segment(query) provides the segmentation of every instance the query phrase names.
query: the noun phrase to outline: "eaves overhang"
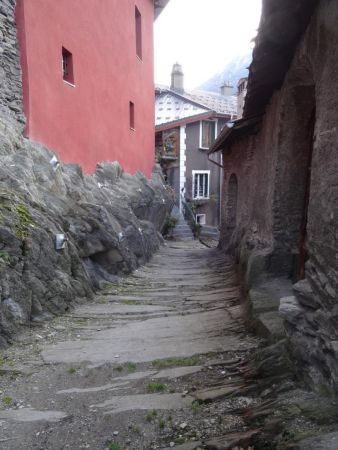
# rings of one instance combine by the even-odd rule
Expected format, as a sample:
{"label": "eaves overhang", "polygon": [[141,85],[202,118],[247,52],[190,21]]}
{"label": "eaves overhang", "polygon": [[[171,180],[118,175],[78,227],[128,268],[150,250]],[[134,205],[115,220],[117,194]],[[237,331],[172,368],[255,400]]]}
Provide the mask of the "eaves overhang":
{"label": "eaves overhang", "polygon": [[289,68],[299,41],[305,31],[320,0],[263,0],[262,17],[257,36],[255,40],[255,47],[253,53],[253,59],[249,69],[248,83],[243,116],[248,117],[258,114],[263,113],[274,92],[282,86],[285,76]]}
{"label": "eaves overhang", "polygon": [[209,155],[220,151],[226,150],[238,137],[242,136],[256,133],[258,130],[261,122],[263,118],[262,114],[252,117],[238,120],[234,122],[230,122],[229,125],[226,125],[208,152]]}
{"label": "eaves overhang", "polygon": [[220,114],[213,111],[206,111],[205,113],[180,119],[174,121],[168,122],[155,126],[155,132],[168,130],[177,127],[182,126],[193,123],[198,122],[202,120],[214,119],[219,118],[229,119],[230,121],[230,116],[226,114]]}
{"label": "eaves overhang", "polygon": [[154,19],[155,21],[167,5],[168,4],[170,0],[154,0]]}

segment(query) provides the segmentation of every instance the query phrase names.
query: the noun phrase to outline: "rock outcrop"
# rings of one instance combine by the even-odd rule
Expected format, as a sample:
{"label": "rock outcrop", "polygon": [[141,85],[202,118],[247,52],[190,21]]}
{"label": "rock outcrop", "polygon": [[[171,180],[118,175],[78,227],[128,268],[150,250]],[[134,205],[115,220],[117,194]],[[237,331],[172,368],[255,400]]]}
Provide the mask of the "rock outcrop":
{"label": "rock outcrop", "polygon": [[[95,175],[84,175],[79,165],[61,165],[52,152],[42,146],[23,139],[17,122],[8,117],[0,122],[0,345],[10,341],[18,328],[33,321],[39,321],[67,311],[73,303],[89,299],[95,290],[120,275],[130,272],[149,259],[153,252],[158,249],[162,239],[160,233],[171,205],[171,193],[164,185],[160,174],[154,174],[150,181],[139,173],[134,176],[124,173],[118,163],[104,163],[98,166]],[[56,237],[59,233],[67,239],[64,249],[56,250]]]}
{"label": "rock outcrop", "polygon": [[[0,346],[10,342],[20,327],[34,321],[40,321],[67,311],[73,303],[90,299],[96,289],[120,275],[130,272],[146,261],[159,246],[162,238],[160,234],[171,206],[171,192],[164,185],[159,171],[149,180],[139,173],[134,176],[124,173],[118,163],[104,163],[98,166],[95,174],[90,176],[84,175],[79,165],[61,165],[56,155],[42,146],[24,139],[22,135],[25,122],[23,111],[21,66],[15,22],[16,0],[2,0],[0,4]],[[57,249],[57,238],[62,244],[65,237],[65,248]]]}

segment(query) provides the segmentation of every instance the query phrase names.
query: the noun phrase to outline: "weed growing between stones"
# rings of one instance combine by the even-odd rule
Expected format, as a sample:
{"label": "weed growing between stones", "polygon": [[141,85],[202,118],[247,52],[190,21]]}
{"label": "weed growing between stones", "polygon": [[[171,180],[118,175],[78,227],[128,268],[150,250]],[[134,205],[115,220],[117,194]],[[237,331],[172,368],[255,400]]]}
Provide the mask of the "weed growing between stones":
{"label": "weed growing between stones", "polygon": [[132,300],[125,300],[121,302],[121,304],[126,305],[140,305],[141,303],[140,301]]}
{"label": "weed growing between stones", "polygon": [[146,422],[151,422],[156,419],[157,415],[157,411],[155,410],[151,410],[153,411],[148,411],[148,412],[145,418]]}
{"label": "weed growing between stones", "polygon": [[201,408],[202,403],[198,400],[194,400],[191,405],[191,408],[194,414],[196,414]]}
{"label": "weed growing between stones", "polygon": [[112,443],[109,448],[109,450],[122,450],[122,446],[121,448],[120,444],[116,443]]}
{"label": "weed growing between stones", "polygon": [[2,251],[4,250],[0,251],[0,266],[5,266],[10,265],[11,259],[10,254],[6,251]]}
{"label": "weed growing between stones", "polygon": [[162,383],[158,383],[154,382],[155,383],[149,383],[147,386],[147,392],[150,393],[156,393],[165,391],[167,387],[166,385]]}
{"label": "weed growing between stones", "polygon": [[170,234],[171,232],[175,227],[177,223],[177,219],[175,217],[171,216],[167,216],[167,217],[162,233],[164,236]]}
{"label": "weed growing between stones", "polygon": [[152,366],[155,368],[159,369],[170,368],[178,366],[194,366],[199,364],[200,360],[198,356],[192,356],[194,357],[178,358],[169,358],[161,360],[156,360],[152,362]]}
{"label": "weed growing between stones", "polygon": [[30,213],[27,208],[24,204],[18,204],[13,206],[13,211],[16,212],[19,217],[19,221],[15,226],[15,233],[16,237],[22,241],[23,241],[27,238],[28,232],[28,227],[33,223],[33,219]]}
{"label": "weed growing between stones", "polygon": [[75,367],[71,367],[68,369],[68,373],[71,374],[75,374],[77,370]]}
{"label": "weed growing between stones", "polygon": [[131,362],[127,362],[124,364],[120,364],[114,367],[114,370],[121,372],[125,369],[129,372],[134,372],[136,369],[136,364]]}
{"label": "weed growing between stones", "polygon": [[136,369],[136,364],[131,362],[127,362],[126,365],[127,370],[130,372],[134,372]]}
{"label": "weed growing between stones", "polygon": [[135,425],[132,425],[130,428],[132,432],[138,435],[141,435],[142,433],[142,432],[139,426]]}
{"label": "weed growing between stones", "polygon": [[2,402],[3,403],[5,407],[9,407],[13,405],[14,402],[12,397],[8,396],[4,396],[6,397],[3,397]]}

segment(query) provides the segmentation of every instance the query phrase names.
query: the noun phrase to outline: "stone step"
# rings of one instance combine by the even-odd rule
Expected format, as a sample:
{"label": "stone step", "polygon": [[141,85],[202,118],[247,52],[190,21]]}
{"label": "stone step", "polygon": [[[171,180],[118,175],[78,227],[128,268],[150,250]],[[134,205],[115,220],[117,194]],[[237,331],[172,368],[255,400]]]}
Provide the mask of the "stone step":
{"label": "stone step", "polygon": [[174,229],[172,234],[174,239],[184,241],[190,241],[194,240],[194,237],[190,227],[189,226],[182,215],[180,215],[177,223]]}
{"label": "stone step", "polygon": [[177,241],[193,241],[196,239],[193,237],[175,237],[173,238]]}
{"label": "stone step", "polygon": [[179,231],[173,232],[173,235],[183,236],[190,235],[188,236],[193,236],[193,232],[192,234],[191,230],[183,230]]}
{"label": "stone step", "polygon": [[179,229],[176,229],[173,231],[177,234],[184,233],[192,233],[191,229],[189,228],[183,228]]}

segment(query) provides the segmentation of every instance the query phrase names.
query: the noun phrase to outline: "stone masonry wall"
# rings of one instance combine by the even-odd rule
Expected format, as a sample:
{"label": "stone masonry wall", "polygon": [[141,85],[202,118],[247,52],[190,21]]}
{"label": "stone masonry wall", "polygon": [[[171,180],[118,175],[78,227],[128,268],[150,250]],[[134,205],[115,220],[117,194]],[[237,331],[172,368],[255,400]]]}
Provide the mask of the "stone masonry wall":
{"label": "stone masonry wall", "polygon": [[[224,165],[228,168],[224,188],[226,201],[228,180],[232,172],[237,174],[239,187],[236,230],[228,230],[225,203],[222,239],[222,245],[233,250],[245,271],[247,288],[251,287],[261,276],[272,275],[288,276],[293,282],[299,280],[294,286],[295,296],[284,299],[280,308],[292,349],[303,375],[316,387],[324,383],[338,390],[338,185],[338,131],[337,122],[338,98],[338,3],[332,0],[321,0],[308,28],[296,49],[293,61],[280,91],[276,92],[270,102],[259,133],[237,141],[224,155]],[[304,246],[305,274],[301,272],[302,242]],[[307,182],[310,178],[308,211],[306,215]],[[302,229],[306,223],[306,234]]]}
{"label": "stone masonry wall", "polygon": [[[254,283],[255,279],[261,275],[263,271],[268,270],[269,257],[273,252],[273,220],[272,209],[274,190],[274,169],[276,157],[274,150],[275,135],[274,131],[279,112],[279,105],[278,98],[274,97],[268,109],[268,113],[264,119],[257,134],[250,134],[239,139],[230,150],[223,153],[223,162],[225,169],[225,177],[223,185],[223,196],[221,246],[232,252],[240,263],[242,272],[246,275],[246,283],[248,288]],[[229,181],[232,174],[235,174],[238,180],[238,193],[236,217],[236,225],[234,229],[228,226],[228,193]]]}
{"label": "stone masonry wall", "polygon": [[[317,387],[328,380],[334,389],[338,390],[338,206],[338,151],[337,147],[338,137],[337,117],[338,105],[338,3],[331,0],[322,0],[298,49],[285,83],[285,96],[291,90],[299,90],[300,86],[314,86],[316,117],[313,141],[313,149],[307,233],[307,247],[309,258],[306,264],[305,278],[295,285],[296,298],[290,299],[280,307],[286,319],[287,330],[302,371]],[[288,124],[291,126],[292,115]]]}
{"label": "stone masonry wall", "polygon": [[16,0],[1,0],[0,5],[0,112],[1,117],[8,115],[14,117],[23,123],[24,119],[22,112],[22,83],[20,57],[18,47],[16,26],[15,25],[15,12]]}

